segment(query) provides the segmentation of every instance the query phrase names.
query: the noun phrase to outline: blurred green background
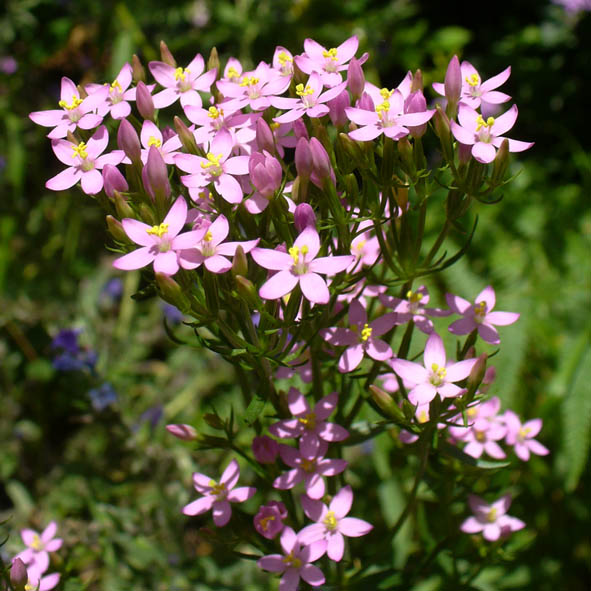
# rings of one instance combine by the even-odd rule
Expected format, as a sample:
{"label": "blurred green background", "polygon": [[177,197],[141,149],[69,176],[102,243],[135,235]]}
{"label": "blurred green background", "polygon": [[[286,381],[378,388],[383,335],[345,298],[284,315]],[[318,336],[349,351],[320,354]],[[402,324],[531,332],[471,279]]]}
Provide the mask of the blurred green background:
{"label": "blurred green background", "polygon": [[[422,68],[426,85],[443,78],[447,62],[454,53],[472,62],[487,79],[511,64],[512,76],[503,88],[520,108],[520,118],[510,137],[537,143],[511,165],[518,175],[497,206],[478,205],[479,226],[469,255],[440,279],[438,304],[447,289],[471,299],[488,283],[495,285],[499,309],[521,312],[521,322],[503,332],[502,352],[495,360],[498,378],[492,392],[525,418],[543,417],[541,440],[552,454],[509,469],[505,480],[519,492],[510,512],[529,524],[518,548],[503,564],[490,565],[471,584],[478,589],[584,590],[591,579],[590,519],[591,475],[587,465],[591,434],[590,262],[591,258],[591,169],[587,131],[591,24],[590,13],[573,14],[554,4],[532,0],[492,7],[484,21],[462,3],[350,0],[225,0],[102,2],[7,0],[0,12],[0,521],[10,517],[3,557],[19,549],[18,528],[28,525],[39,528],[56,518],[65,542],[56,566],[71,575],[63,583],[64,590],[264,589],[267,579],[251,563],[215,553],[208,539],[179,510],[192,496],[189,476],[197,464],[189,446],[172,439],[163,428],[167,422],[189,422],[206,431],[199,413],[240,403],[232,373],[217,357],[192,348],[176,348],[165,333],[163,317],[182,335],[185,328],[154,300],[130,300],[140,281],[138,274],[117,275],[110,265],[105,224],[99,207],[80,191],[48,192],[43,183],[60,169],[42,129],[29,121],[28,112],[56,107],[62,75],[81,83],[111,80],[134,52],[145,62],[158,58],[158,42],[164,38],[180,65],[216,46],[223,60],[232,55],[251,65],[270,57],[278,43],[299,54],[306,36],[332,48],[354,33],[371,56],[365,67],[368,78],[396,86],[408,69]],[[97,358],[76,371],[58,371],[53,364],[52,339],[65,328],[78,328],[84,360],[95,351]],[[405,477],[384,466],[395,453],[392,442],[373,451],[382,479],[382,511],[391,514]],[[394,545],[395,562],[401,566],[419,550],[403,539]],[[220,463],[217,453],[200,452],[199,469],[216,474]],[[415,589],[443,588],[436,576]]]}

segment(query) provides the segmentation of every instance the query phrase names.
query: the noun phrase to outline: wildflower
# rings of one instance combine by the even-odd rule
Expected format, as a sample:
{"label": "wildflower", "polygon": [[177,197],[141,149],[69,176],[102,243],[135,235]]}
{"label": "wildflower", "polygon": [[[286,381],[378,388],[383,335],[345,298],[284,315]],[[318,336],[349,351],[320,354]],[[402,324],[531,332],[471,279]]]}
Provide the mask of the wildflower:
{"label": "wildflower", "polygon": [[56,587],[60,579],[60,573],[53,573],[42,577],[43,572],[35,568],[29,568],[27,571],[28,582],[24,587],[24,591],[49,591]]}
{"label": "wildflower", "polygon": [[165,163],[170,165],[174,164],[174,157],[182,147],[181,142],[177,134],[165,141],[159,128],[151,121],[145,119],[140,135],[141,143],[144,149],[141,152],[141,159],[145,166],[147,162],[149,149],[152,145],[159,151]]}
{"label": "wildflower", "polygon": [[530,452],[539,455],[546,455],[550,453],[548,449],[536,440],[534,438],[540,431],[542,427],[542,419],[533,419],[522,424],[518,416],[511,409],[504,412],[504,418],[507,426],[506,439],[506,443],[513,446],[516,454],[522,461],[528,461],[530,456]]}
{"label": "wildflower", "polygon": [[254,525],[257,532],[261,535],[268,539],[272,539],[282,531],[284,527],[283,520],[289,515],[283,502],[271,501],[266,505],[261,506],[254,518]]}
{"label": "wildflower", "polygon": [[[103,117],[110,113],[113,119],[123,119],[130,115],[131,111],[131,107],[128,101],[136,99],[136,88],[128,88],[132,82],[133,72],[130,64],[126,62],[111,85],[107,83],[103,85],[95,84],[90,84],[85,87],[90,97],[96,92],[101,92],[101,96],[104,96],[103,102],[97,105],[97,111],[100,116]],[[102,90],[105,86],[108,90],[105,97]]]}
{"label": "wildflower", "polygon": [[93,408],[97,411],[102,411],[117,401],[117,395],[113,387],[108,381],[95,388],[89,390],[88,394],[91,400]]}
{"label": "wildflower", "polygon": [[240,475],[240,469],[237,461],[233,459],[224,471],[219,482],[201,473],[193,473],[193,483],[196,490],[204,496],[186,505],[182,511],[185,515],[194,516],[213,510],[213,521],[217,527],[223,527],[230,521],[232,511],[229,503],[238,503],[246,501],[254,495],[257,490],[253,487],[245,487],[235,488]]}
{"label": "wildflower", "polygon": [[57,551],[62,545],[62,539],[54,537],[57,531],[57,522],[51,521],[41,534],[31,529],[25,529],[21,530],[21,538],[27,549],[19,553],[15,558],[18,558],[27,565],[28,570],[36,572],[40,574],[46,571],[49,566],[49,553]]}
{"label": "wildflower", "polygon": [[260,248],[254,248],[251,253],[253,258],[261,267],[278,272],[271,277],[259,290],[259,295],[264,299],[278,299],[290,292],[299,284],[303,294],[309,301],[319,304],[327,304],[330,298],[330,294],[326,284],[319,274],[333,275],[343,271],[354,260],[352,256],[332,256],[316,258],[320,248],[320,242],[319,235],[313,227],[308,226],[300,233],[287,253],[276,250]]}
{"label": "wildflower", "polygon": [[497,421],[491,421],[484,418],[477,418],[462,439],[468,444],[463,448],[463,452],[475,458],[479,458],[483,452],[487,453],[491,458],[500,459],[507,457],[497,442],[505,437],[506,431],[506,427]]}
{"label": "wildflower", "polygon": [[372,525],[365,521],[354,517],[346,517],[350,510],[353,499],[352,488],[348,485],[339,490],[333,498],[328,506],[321,502],[307,497],[302,497],[302,505],[307,516],[316,522],[302,529],[298,534],[298,539],[305,544],[310,544],[322,540],[326,541],[326,551],[330,559],[338,562],[342,559],[344,551],[344,536],[351,537],[359,537],[367,534],[373,529]]}
{"label": "wildflower", "polygon": [[270,464],[275,462],[277,457],[279,454],[279,444],[273,439],[265,435],[261,436],[258,436],[253,439],[252,446],[253,455],[259,463]]}
{"label": "wildflower", "polygon": [[198,437],[197,431],[191,425],[185,424],[169,424],[165,426],[169,433],[178,438],[185,441],[195,441]]}
{"label": "wildflower", "polygon": [[280,542],[284,555],[276,554],[264,556],[257,561],[257,565],[262,569],[272,572],[282,573],[280,585],[280,591],[298,591],[300,577],[311,586],[319,586],[325,582],[325,578],[321,570],[310,563],[318,559],[324,552],[322,543],[307,545],[301,543],[292,528],[285,527],[281,535]]}
{"label": "wildflower", "polygon": [[457,335],[464,335],[476,330],[481,338],[490,344],[500,344],[500,339],[494,325],[503,326],[515,323],[520,318],[518,313],[492,311],[496,302],[495,292],[492,286],[488,286],[476,296],[475,303],[471,304],[462,298],[451,294],[446,294],[446,301],[453,312],[464,317],[452,323],[448,328],[451,333]]}
{"label": "wildflower", "polygon": [[511,503],[511,494],[506,494],[495,502],[489,505],[482,499],[475,495],[469,495],[468,502],[475,516],[467,518],[462,524],[460,528],[463,532],[472,534],[482,532],[485,539],[489,541],[495,541],[502,537],[507,537],[511,532],[519,530],[525,527],[525,523],[514,517],[509,516],[506,513]]}

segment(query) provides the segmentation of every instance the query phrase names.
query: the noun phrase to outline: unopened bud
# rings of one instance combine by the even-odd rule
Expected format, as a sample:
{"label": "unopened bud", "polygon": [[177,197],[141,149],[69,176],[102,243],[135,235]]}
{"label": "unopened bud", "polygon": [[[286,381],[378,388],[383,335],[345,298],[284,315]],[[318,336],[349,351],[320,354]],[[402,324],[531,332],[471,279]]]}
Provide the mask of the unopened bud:
{"label": "unopened bud", "polygon": [[306,138],[301,137],[297,142],[294,156],[297,173],[301,178],[308,179],[312,171],[312,155],[309,142]]}
{"label": "unopened bud", "polygon": [[173,120],[175,129],[182,144],[187,153],[194,154],[194,155],[198,153],[197,145],[193,134],[182,120],[176,115]]}
{"label": "unopened bud", "polygon": [[508,139],[504,139],[496,154],[493,165],[493,170],[491,178],[493,184],[500,184],[503,180],[509,164],[509,144]]}
{"label": "unopened bud", "polygon": [[194,427],[187,424],[169,424],[165,427],[169,433],[178,438],[185,441],[192,441],[197,440],[198,436],[197,432]]}
{"label": "unopened bud", "polygon": [[130,189],[125,178],[115,165],[105,164],[102,171],[104,191],[112,199],[115,191],[126,192]]}
{"label": "unopened bud", "polygon": [[150,146],[146,164],[143,169],[142,176],[146,190],[151,197],[163,199],[170,195],[171,189],[168,177],[168,169],[159,150],[154,146]]}
{"label": "unopened bud", "polygon": [[403,400],[402,406],[402,410],[405,417],[408,422],[413,422],[414,418],[415,418],[416,408],[407,400]]}
{"label": "unopened bud", "polygon": [[300,234],[305,228],[309,227],[316,228],[316,217],[313,208],[307,203],[299,203],[296,207],[294,213],[294,223],[297,230]]}
{"label": "unopened bud", "polygon": [[345,88],[338,96],[326,103],[329,108],[329,115],[332,122],[335,127],[342,127],[346,125],[348,121],[348,118],[345,112],[346,108],[350,107],[350,103],[349,94]]}
{"label": "unopened bud", "polygon": [[448,115],[451,117],[455,117],[458,102],[460,98],[462,86],[462,77],[460,63],[458,58],[455,54],[448,64],[444,82],[445,95],[448,101]]}
{"label": "unopened bud", "polygon": [[154,214],[153,208],[149,206],[145,203],[140,203],[138,207],[139,213],[139,219],[145,223],[152,226],[156,224],[156,218]]}
{"label": "unopened bud", "polygon": [[304,138],[307,140],[309,139],[309,135],[305,124],[302,119],[298,119],[293,122],[293,129],[295,137],[299,141],[300,138]]}
{"label": "unopened bud", "polygon": [[141,162],[141,145],[138,135],[133,126],[127,119],[122,119],[119,124],[119,128],[117,134],[117,141],[119,148],[123,150],[128,158],[135,164]]}
{"label": "unopened bud", "polygon": [[468,392],[469,396],[473,396],[483,380],[486,372],[487,357],[488,357],[486,353],[479,356],[470,373],[467,380],[467,384]]}
{"label": "unopened bud", "polygon": [[220,69],[220,62],[218,53],[216,47],[212,47],[207,63],[207,70],[215,69],[218,73]]}
{"label": "unopened bud", "polygon": [[365,85],[365,77],[361,66],[359,62],[356,58],[352,58],[349,63],[347,74],[347,86],[352,95],[352,99],[354,104],[360,99],[364,91]]}
{"label": "unopened bud", "polygon": [[258,462],[264,464],[271,464],[275,462],[279,454],[279,444],[273,439],[265,435],[254,438],[252,444],[253,455]]}
{"label": "unopened bud", "polygon": [[248,272],[248,263],[246,255],[242,246],[238,245],[235,252],[232,265],[231,271],[234,276],[239,275],[246,276]]}
{"label": "unopened bud", "polygon": [[457,146],[458,154],[458,160],[460,165],[464,165],[468,164],[472,156],[472,146],[464,144],[458,142]]}
{"label": "unopened bud", "polygon": [[257,291],[252,282],[246,278],[240,275],[236,275],[235,278],[236,284],[236,288],[239,294],[246,302],[251,308],[258,308],[260,303],[258,296]]}
{"label": "unopened bud", "polygon": [[165,42],[161,40],[160,44],[161,60],[165,63],[173,67],[176,67],[176,61],[172,55]]}
{"label": "unopened bud", "polygon": [[436,133],[440,140],[442,150],[445,160],[449,162],[453,161],[453,153],[451,143],[451,135],[449,119],[442,109],[439,103],[436,107],[436,111],[433,117],[434,124]]}
{"label": "unopened bud", "polygon": [[378,406],[388,417],[400,422],[406,422],[404,413],[398,406],[390,394],[386,393],[385,391],[374,385],[370,385],[369,388],[371,393],[371,397]]}
{"label": "unopened bud", "polygon": [[424,86],[423,81],[422,71],[418,68],[414,75],[412,80],[410,92],[412,93],[422,91]]}
{"label": "unopened bud", "polygon": [[259,117],[256,122],[256,141],[259,151],[265,150],[273,155],[276,151],[273,133],[267,122],[261,117]]}
{"label": "unopened bud", "polygon": [[313,169],[319,179],[329,178],[332,172],[332,168],[329,156],[326,150],[320,141],[316,137],[312,137],[309,142],[309,146],[312,158],[312,163]]}
{"label": "unopened bud", "polygon": [[10,580],[16,591],[23,591],[28,581],[28,576],[26,567],[23,561],[19,558],[14,558],[11,565],[10,574]]}
{"label": "unopened bud", "polygon": [[[404,112],[409,114],[412,113],[422,113],[427,111],[427,107],[426,100],[423,94],[422,90],[417,90],[409,95],[405,101],[404,106]],[[423,124],[416,126],[407,125],[411,135],[416,138],[420,138],[424,135],[427,129],[427,123],[423,123]]]}
{"label": "unopened bud", "polygon": [[147,120],[154,121],[154,117],[155,109],[152,97],[149,90],[143,81],[137,83],[136,92],[136,105],[141,116]]}
{"label": "unopened bud", "polygon": [[182,312],[187,314],[190,310],[190,304],[180,285],[171,277],[162,273],[156,273],[155,275],[160,295],[168,303],[178,308]]}
{"label": "unopened bud", "polygon": [[132,64],[131,62],[132,70],[133,80],[136,84],[140,82],[144,82],[145,84],[146,78],[146,74],[145,69],[142,64],[139,58],[136,54],[133,54],[132,59]]}
{"label": "unopened bud", "polygon": [[135,213],[127,201],[121,194],[119,191],[115,190],[112,197],[116,212],[120,219],[129,218],[133,218]]}
{"label": "unopened bud", "polygon": [[106,218],[107,227],[109,232],[114,239],[119,242],[129,242],[129,239],[123,228],[122,224],[111,215],[107,215]]}
{"label": "unopened bud", "polygon": [[367,92],[363,92],[363,93],[356,106],[359,108],[364,110],[375,111],[375,105],[371,97]]}
{"label": "unopened bud", "polygon": [[413,153],[413,147],[406,136],[398,140],[398,150],[400,158],[406,169],[406,171],[410,176],[414,176],[416,172]]}

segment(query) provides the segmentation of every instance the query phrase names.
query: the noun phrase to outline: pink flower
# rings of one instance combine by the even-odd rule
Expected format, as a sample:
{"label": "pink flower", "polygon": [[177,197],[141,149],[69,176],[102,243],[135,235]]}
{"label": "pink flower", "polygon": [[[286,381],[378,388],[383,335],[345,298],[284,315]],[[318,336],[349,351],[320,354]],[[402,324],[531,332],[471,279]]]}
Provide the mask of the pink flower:
{"label": "pink flower", "polygon": [[363,266],[371,266],[376,262],[380,255],[380,249],[378,237],[371,235],[373,227],[373,223],[369,220],[360,223],[359,228],[360,233],[358,233],[351,243],[351,254],[356,258],[347,270],[348,273],[351,273]]}
{"label": "pink flower", "polygon": [[483,452],[496,459],[501,459],[507,456],[496,442],[504,438],[506,433],[506,427],[497,421],[491,421],[485,418],[477,418],[471,427],[461,439],[467,443],[463,450],[463,452],[475,458],[479,458]]}
{"label": "pink flower", "polygon": [[153,96],[154,106],[159,109],[169,106],[179,98],[182,106],[193,105],[202,106],[202,100],[198,91],[209,92],[217,73],[215,69],[210,70],[204,74],[205,64],[202,56],[198,53],[186,68],[179,67],[175,68],[168,64],[158,61],[149,62],[149,69],[156,80],[164,89]]}
{"label": "pink flower", "polygon": [[548,449],[536,440],[534,438],[540,431],[542,427],[542,419],[533,419],[527,422],[522,425],[520,419],[513,411],[507,410],[504,414],[507,427],[506,442],[509,445],[513,445],[516,454],[522,461],[528,461],[530,456],[530,452],[539,455],[546,455],[550,453]]}
{"label": "pink flower", "polygon": [[92,195],[100,192],[103,187],[103,178],[99,170],[107,164],[117,165],[124,159],[124,153],[118,150],[102,155],[108,144],[108,133],[105,126],[100,126],[87,142],[73,143],[67,140],[57,139],[52,140],[52,149],[59,160],[69,167],[47,181],[45,185],[48,189],[57,191],[68,189],[80,181],[82,189],[86,194]]}
{"label": "pink flower", "polygon": [[282,531],[284,527],[283,520],[289,515],[283,502],[271,501],[266,505],[261,506],[254,518],[254,525],[257,532],[261,535],[268,539],[272,539]]}
{"label": "pink flower", "polygon": [[280,438],[295,438],[300,437],[300,447],[302,456],[308,459],[314,459],[318,454],[321,444],[321,440],[328,442],[342,441],[350,435],[344,427],[334,423],[327,423],[326,419],[335,411],[338,401],[338,395],[335,391],[318,401],[312,410],[307,400],[300,391],[292,387],[288,395],[288,403],[290,411],[295,418],[280,421],[269,426],[269,432]]}
{"label": "pink flower", "polygon": [[525,523],[514,517],[505,514],[511,503],[511,494],[506,494],[495,502],[489,505],[482,499],[475,495],[469,495],[469,504],[475,516],[467,518],[462,524],[460,528],[463,532],[472,534],[482,532],[485,539],[489,541],[495,541],[502,537],[507,537],[512,531],[516,531],[525,527]]}
{"label": "pink flower", "polygon": [[243,191],[238,180],[234,177],[248,174],[248,168],[249,156],[230,157],[233,147],[233,141],[230,132],[226,129],[221,129],[215,136],[210,145],[205,158],[188,154],[178,154],[175,158],[175,164],[182,170],[191,174],[180,177],[183,184],[190,188],[201,188],[213,183],[216,190],[226,201],[233,204],[240,203],[243,197]]}
{"label": "pink flower", "polygon": [[261,436],[258,436],[253,439],[252,446],[253,455],[259,463],[270,464],[275,462],[279,453],[279,445],[277,441],[265,435]]}
{"label": "pink flower", "polygon": [[265,210],[276,191],[280,188],[283,175],[281,165],[278,160],[266,151],[261,152],[252,152],[249,161],[249,177],[251,182],[257,190],[250,198],[245,201],[245,206],[249,213],[259,213]]}
{"label": "pink flower", "polygon": [[385,306],[392,308],[397,315],[399,324],[404,324],[412,320],[415,324],[423,333],[428,334],[432,333],[434,329],[433,322],[426,316],[441,317],[447,316],[452,313],[448,310],[443,310],[436,308],[426,308],[430,297],[426,286],[421,286],[415,291],[409,290],[406,294],[406,299],[402,299],[390,296],[384,294],[379,296],[381,303]]}
{"label": "pink flower", "polygon": [[60,573],[53,573],[46,576],[42,576],[43,572],[41,572],[37,569],[32,567],[27,569],[28,581],[24,588],[25,591],[49,591],[58,585],[60,578]]}
{"label": "pink flower", "polygon": [[231,269],[233,263],[226,257],[234,256],[238,246],[242,247],[245,253],[250,252],[258,243],[258,239],[241,242],[224,242],[229,232],[229,224],[227,218],[223,215],[219,215],[209,227],[201,229],[199,239],[188,248],[187,247],[179,254],[180,264],[184,269],[193,269],[199,267],[202,263],[211,273],[225,273]]}
{"label": "pink flower", "polygon": [[496,301],[495,293],[492,286],[488,286],[476,296],[475,304],[471,304],[462,298],[451,294],[446,294],[446,300],[453,313],[464,316],[451,324],[448,329],[454,335],[465,335],[477,329],[480,337],[487,342],[493,344],[500,344],[500,339],[494,325],[503,326],[512,324],[517,321],[520,315],[516,313],[493,311]]}
{"label": "pink flower", "polygon": [[21,535],[23,542],[28,548],[20,553],[14,558],[20,558],[28,567],[31,571],[35,571],[42,575],[49,567],[49,553],[57,551],[62,545],[62,539],[54,537],[57,531],[57,523],[52,520],[40,535],[32,529],[25,529],[21,530]]}
{"label": "pink flower", "polygon": [[311,586],[319,586],[325,582],[325,578],[321,570],[310,563],[318,559],[324,553],[323,544],[302,545],[291,527],[285,527],[279,540],[285,555],[275,554],[265,556],[258,560],[257,565],[262,569],[272,572],[283,573],[279,587],[280,591],[298,591],[300,577]]}
{"label": "pink flower", "polygon": [[367,321],[367,312],[358,300],[352,300],[349,309],[349,317],[350,329],[335,327],[321,330],[319,335],[333,346],[348,346],[339,359],[338,368],[341,373],[347,373],[356,369],[361,362],[365,354],[378,361],[384,361],[392,357],[392,351],[388,343],[377,337],[387,333],[397,322],[397,314],[391,313],[382,316],[369,323]]}
{"label": "pink flower", "polygon": [[182,143],[176,134],[165,141],[161,131],[152,121],[145,120],[142,126],[140,137],[143,148],[141,152],[141,160],[145,165],[147,162],[149,149],[152,145],[159,151],[165,163],[170,165],[174,164],[174,157],[182,147]]}
{"label": "pink flower", "polygon": [[213,521],[217,527],[223,527],[230,521],[232,511],[229,503],[238,503],[246,501],[254,495],[257,490],[253,487],[246,487],[234,488],[238,481],[240,474],[240,469],[237,461],[233,459],[224,471],[219,483],[204,474],[198,473],[193,473],[193,483],[196,490],[204,496],[186,505],[182,511],[185,515],[199,515],[213,509]]}
{"label": "pink flower", "polygon": [[307,516],[317,522],[302,529],[298,534],[298,539],[305,544],[310,544],[322,540],[326,542],[326,551],[330,559],[337,562],[342,559],[344,551],[344,536],[351,537],[359,537],[367,534],[373,529],[372,525],[365,521],[354,517],[346,517],[350,510],[353,499],[352,488],[348,485],[340,489],[333,498],[328,506],[321,502],[307,497],[302,497],[302,505]]}
{"label": "pink flower", "polygon": [[304,480],[307,494],[310,498],[318,499],[324,496],[325,490],[324,476],[333,476],[342,472],[346,469],[348,462],[342,459],[325,459],[324,456],[328,449],[328,444],[321,439],[317,456],[311,459],[305,457],[301,450],[301,444],[299,451],[286,445],[280,444],[280,454],[283,462],[293,469],[276,478],[273,483],[273,487],[282,490],[289,490]]}
{"label": "pink flower", "polygon": [[282,76],[291,77],[294,71],[293,64],[294,58],[290,51],[281,46],[277,46],[274,52],[272,63],[272,67],[279,72]]}
{"label": "pink flower", "polygon": [[77,127],[87,130],[96,128],[102,122],[103,118],[94,112],[99,105],[104,102],[109,90],[105,87],[100,91],[81,99],[77,86],[68,77],[62,77],[59,106],[62,107],[58,110],[37,111],[29,114],[30,119],[38,125],[55,128],[47,135],[52,139],[64,138],[68,132],[74,132]]}
{"label": "pink flower", "polygon": [[472,108],[460,102],[458,113],[459,124],[454,121],[450,122],[452,132],[458,142],[468,146],[472,146],[471,152],[473,157],[480,163],[491,163],[496,158],[496,149],[500,147],[504,139],[508,139],[510,152],[521,152],[533,146],[533,142],[526,142],[504,138],[503,134],[512,128],[517,118],[518,110],[515,104],[508,111],[497,117],[489,117],[485,120],[482,115]]}
{"label": "pink flower", "polygon": [[187,204],[181,195],[171,207],[163,222],[157,226],[152,226],[130,218],[126,218],[122,220],[123,229],[131,240],[142,247],[115,260],[112,265],[117,269],[126,270],[138,269],[154,262],[154,271],[168,275],[173,275],[179,270],[179,251],[191,247],[202,238],[205,233],[205,228],[195,231],[179,234],[186,222],[187,216]]}
{"label": "pink flower", "polygon": [[129,88],[133,75],[131,66],[126,62],[113,82],[114,83],[101,85],[97,84],[90,84],[86,86],[86,90],[91,96],[98,92],[103,96],[102,87],[108,89],[102,103],[98,105],[98,114],[103,117],[110,112],[112,119],[122,119],[127,117],[131,112],[131,107],[127,101],[135,100],[136,88]]}
{"label": "pink flower", "polygon": [[409,393],[409,400],[414,404],[424,404],[430,402],[438,393],[442,398],[455,397],[461,394],[463,390],[453,383],[465,379],[478,359],[470,359],[446,365],[446,354],[441,337],[434,332],[428,338],[424,352],[424,366],[402,359],[394,359],[391,363],[393,369],[399,376],[413,385]]}
{"label": "pink flower", "polygon": [[299,284],[303,294],[309,301],[319,304],[325,304],[329,302],[330,294],[326,284],[319,274],[333,275],[342,271],[353,262],[353,256],[332,256],[316,258],[320,248],[319,235],[313,227],[306,227],[299,235],[287,253],[276,250],[260,248],[254,248],[251,253],[254,260],[263,268],[277,271],[259,290],[260,297],[264,299],[278,299],[289,293]]}

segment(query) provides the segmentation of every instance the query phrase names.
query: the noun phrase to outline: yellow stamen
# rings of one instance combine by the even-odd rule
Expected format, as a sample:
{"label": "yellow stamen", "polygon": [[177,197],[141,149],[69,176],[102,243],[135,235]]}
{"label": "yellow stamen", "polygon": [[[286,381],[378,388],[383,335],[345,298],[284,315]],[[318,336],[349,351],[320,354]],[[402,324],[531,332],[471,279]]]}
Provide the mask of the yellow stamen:
{"label": "yellow stamen", "polygon": [[522,439],[526,438],[527,434],[528,435],[531,430],[531,428],[527,427],[529,428],[521,428],[519,431],[519,438]]}
{"label": "yellow stamen", "polygon": [[382,103],[376,106],[375,108],[375,112],[379,115],[380,119],[383,119],[385,114],[387,114],[390,109],[390,104],[387,100]]}
{"label": "yellow stamen", "polygon": [[180,80],[184,82],[186,79],[186,75],[190,74],[190,70],[180,67],[176,67],[174,77],[176,81]]}
{"label": "yellow stamen", "polygon": [[160,223],[162,224],[152,226],[152,228],[147,229],[146,232],[150,235],[155,235],[159,238],[163,238],[161,237],[166,233],[167,233],[169,225],[168,223]]}
{"label": "yellow stamen", "polygon": [[281,66],[285,66],[287,63],[291,63],[293,62],[293,58],[288,55],[288,54],[284,52],[280,52],[278,56],[278,60]]}
{"label": "yellow stamen", "polygon": [[490,509],[487,515],[487,521],[491,523],[495,522],[497,518],[497,509],[493,507],[493,508]]}
{"label": "yellow stamen", "polygon": [[466,412],[468,417],[470,418],[474,418],[477,415],[478,411],[477,407],[470,407],[472,408],[468,408]]}
{"label": "yellow stamen", "polygon": [[72,95],[72,101],[69,105],[66,101],[62,100],[61,99],[58,103],[59,106],[67,110],[72,110],[79,106],[83,101],[84,100],[79,98],[74,95]]}
{"label": "yellow stamen", "polygon": [[240,77],[240,75],[236,69],[232,66],[230,66],[227,71],[227,77],[232,80],[232,79],[236,79]]}
{"label": "yellow stamen", "polygon": [[117,89],[120,93],[122,90],[120,83],[116,80],[115,80],[111,83],[110,88],[110,92],[116,91]]}
{"label": "yellow stamen", "polygon": [[323,57],[328,58],[334,61],[337,61],[337,48],[331,48],[328,50],[324,50],[323,53]]}
{"label": "yellow stamen", "polygon": [[43,545],[41,539],[38,534],[34,534],[33,539],[30,546],[33,550],[37,551],[41,551],[43,547]]}
{"label": "yellow stamen", "polygon": [[77,156],[85,160],[88,156],[88,154],[86,150],[87,146],[85,142],[81,142],[76,146],[72,146],[73,154],[72,153],[72,158],[76,158]]}
{"label": "yellow stamen", "polygon": [[259,83],[259,78],[254,77],[250,76],[251,77],[246,77],[240,82],[240,86],[243,87],[250,86],[254,86]]}
{"label": "yellow stamen", "polygon": [[306,429],[313,430],[316,428],[316,417],[314,412],[308,414],[304,417],[301,417],[297,420],[304,425]]}
{"label": "yellow stamen", "polygon": [[223,483],[216,483],[214,480],[210,480],[209,485],[211,488],[211,494],[218,496],[225,493],[226,491],[226,485]]}
{"label": "yellow stamen", "polygon": [[470,76],[465,78],[466,82],[471,86],[474,87],[478,85],[480,81],[479,76],[475,73],[474,73]]}
{"label": "yellow stamen", "polygon": [[299,260],[300,249],[296,246],[292,246],[288,251],[289,255],[293,258],[294,264],[298,264]]}
{"label": "yellow stamen", "polygon": [[372,328],[366,323],[362,329],[361,332],[361,341],[365,342],[371,337],[372,333]]}
{"label": "yellow stamen", "polygon": [[280,123],[276,122],[271,122],[269,125],[269,126],[273,131],[279,128],[280,127]]}
{"label": "yellow stamen", "polygon": [[328,511],[324,519],[323,518],[323,523],[326,527],[328,529],[332,531],[332,530],[337,529],[336,528],[338,524],[335,514],[333,511]]}
{"label": "yellow stamen", "polygon": [[486,436],[484,432],[482,431],[475,431],[475,437],[478,442],[482,443],[486,441]]}
{"label": "yellow stamen", "polygon": [[201,168],[205,169],[209,169],[210,174],[217,176],[221,175],[223,171],[221,167],[220,161],[224,154],[218,154],[217,156],[210,152],[206,154],[207,162],[201,162]]}
{"label": "yellow stamen", "polygon": [[222,109],[219,109],[214,106],[210,106],[208,110],[208,116],[213,119],[216,119],[220,117],[223,117],[224,114]]}
{"label": "yellow stamen", "polygon": [[302,562],[300,559],[293,556],[293,553],[290,553],[281,560],[288,566],[298,569],[302,567]]}
{"label": "yellow stamen", "polygon": [[441,385],[445,377],[447,372],[445,367],[440,367],[437,363],[433,363],[431,367],[433,374],[430,381],[433,385],[437,386]]}
{"label": "yellow stamen", "polygon": [[388,100],[391,96],[393,94],[394,90],[390,90],[387,88],[383,88],[379,91],[381,96],[384,100]]}
{"label": "yellow stamen", "polygon": [[310,460],[303,457],[301,465],[304,471],[309,473],[314,471],[315,467],[315,462],[312,460]]}
{"label": "yellow stamen", "polygon": [[427,412],[424,410],[419,413],[418,418],[419,423],[425,423],[429,421],[429,418]]}
{"label": "yellow stamen", "polygon": [[163,143],[159,139],[151,135],[148,141],[148,147],[155,146],[153,147],[160,148],[162,144]]}
{"label": "yellow stamen", "polygon": [[424,295],[419,292],[414,292],[411,290],[409,290],[406,295],[407,299],[412,303],[417,303],[421,301]]}
{"label": "yellow stamen", "polygon": [[476,132],[478,132],[482,127],[486,127],[491,128],[495,121],[494,117],[488,117],[486,121],[483,119],[482,115],[478,115],[476,122],[477,123]]}
{"label": "yellow stamen", "polygon": [[205,235],[203,239],[204,241],[209,242],[211,241],[213,236],[212,235],[211,231],[208,230]]}
{"label": "yellow stamen", "polygon": [[364,240],[362,240],[358,242],[355,247],[358,252],[361,252],[364,247],[366,243],[366,241]]}
{"label": "yellow stamen", "polygon": [[275,520],[275,516],[271,515],[268,516],[263,518],[262,518],[259,523],[264,531],[267,531],[268,527],[268,523]]}
{"label": "yellow stamen", "polygon": [[302,97],[310,95],[314,93],[314,90],[308,85],[304,86],[302,83],[296,85],[296,93],[297,95]]}

